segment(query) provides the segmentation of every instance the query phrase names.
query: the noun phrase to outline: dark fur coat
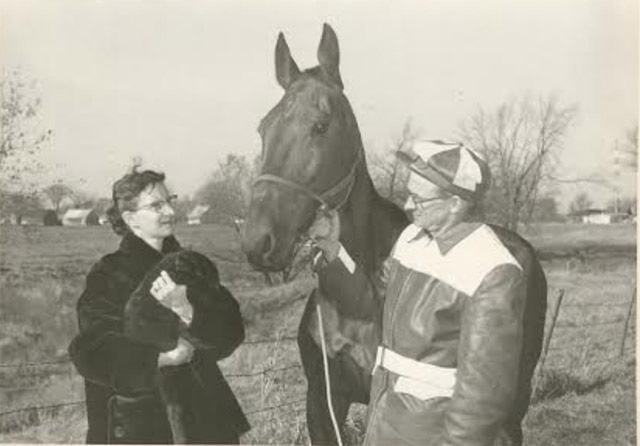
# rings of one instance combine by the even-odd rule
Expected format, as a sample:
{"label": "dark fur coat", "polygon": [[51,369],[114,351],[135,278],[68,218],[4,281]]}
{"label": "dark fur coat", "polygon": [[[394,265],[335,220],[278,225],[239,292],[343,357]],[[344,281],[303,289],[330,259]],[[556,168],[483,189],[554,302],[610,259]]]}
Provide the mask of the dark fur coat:
{"label": "dark fur coat", "polygon": [[[173,348],[180,332],[201,342],[189,364],[172,368],[175,373],[173,391],[182,405],[188,443],[233,443],[250,427],[236,399],[217,365],[217,361],[229,355],[244,340],[244,330],[238,304],[226,288],[219,284],[215,266],[205,257],[191,251],[183,251],[173,237],[166,239],[161,253],[153,249],[132,233],[124,236],[119,249],[96,263],[87,277],[86,287],[77,304],[79,332],[69,347],[70,356],[79,373],[85,378],[88,424],[87,443],[172,443],[172,433],[161,393],[162,376],[157,366],[159,352]],[[145,282],[154,280],[157,267],[166,270],[176,283],[187,283],[187,296],[194,306],[193,321],[188,328],[172,313],[143,292]],[[133,300],[129,306],[128,318],[125,322],[125,308],[131,295]]]}

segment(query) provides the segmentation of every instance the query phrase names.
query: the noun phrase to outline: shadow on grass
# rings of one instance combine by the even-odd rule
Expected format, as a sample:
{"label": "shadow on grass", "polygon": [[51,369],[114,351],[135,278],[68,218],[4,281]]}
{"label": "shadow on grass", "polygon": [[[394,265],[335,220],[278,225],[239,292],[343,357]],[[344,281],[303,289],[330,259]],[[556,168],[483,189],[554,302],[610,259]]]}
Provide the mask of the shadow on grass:
{"label": "shadow on grass", "polygon": [[567,394],[583,395],[602,388],[611,380],[611,376],[603,377],[603,376],[587,378],[575,375],[569,372],[554,369],[547,370],[538,378],[531,402],[533,404],[541,401],[559,398]]}

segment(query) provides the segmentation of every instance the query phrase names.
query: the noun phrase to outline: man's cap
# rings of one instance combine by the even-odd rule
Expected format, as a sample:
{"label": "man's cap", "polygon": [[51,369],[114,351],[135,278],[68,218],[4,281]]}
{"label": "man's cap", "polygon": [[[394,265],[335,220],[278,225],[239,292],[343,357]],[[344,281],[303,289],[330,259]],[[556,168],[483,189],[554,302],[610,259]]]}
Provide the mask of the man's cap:
{"label": "man's cap", "polygon": [[468,201],[478,201],[489,188],[491,176],[489,166],[482,156],[474,150],[459,142],[449,142],[438,140],[421,140],[415,142],[412,146],[399,150],[396,155],[415,173],[449,192],[459,196]]}

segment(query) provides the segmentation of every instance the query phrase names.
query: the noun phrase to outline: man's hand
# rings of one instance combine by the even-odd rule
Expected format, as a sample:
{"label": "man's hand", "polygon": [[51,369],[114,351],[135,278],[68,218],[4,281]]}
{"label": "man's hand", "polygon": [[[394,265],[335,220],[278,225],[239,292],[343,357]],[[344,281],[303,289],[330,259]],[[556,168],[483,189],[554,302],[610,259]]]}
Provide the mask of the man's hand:
{"label": "man's hand", "polygon": [[320,209],[317,214],[316,218],[309,230],[309,235],[314,245],[322,251],[326,260],[329,262],[333,260],[337,257],[340,247],[339,236],[340,238],[340,222],[338,212],[334,210],[326,210]]}
{"label": "man's hand", "polygon": [[193,308],[189,302],[186,295],[186,285],[177,285],[171,278],[166,271],[162,271],[159,277],[154,281],[150,290],[151,294],[163,305],[178,315],[186,324],[190,324],[193,316]]}
{"label": "man's hand", "polygon": [[188,363],[192,360],[193,354],[195,349],[193,345],[185,339],[180,337],[177,345],[174,349],[169,351],[160,353],[158,360],[158,367],[175,366]]}

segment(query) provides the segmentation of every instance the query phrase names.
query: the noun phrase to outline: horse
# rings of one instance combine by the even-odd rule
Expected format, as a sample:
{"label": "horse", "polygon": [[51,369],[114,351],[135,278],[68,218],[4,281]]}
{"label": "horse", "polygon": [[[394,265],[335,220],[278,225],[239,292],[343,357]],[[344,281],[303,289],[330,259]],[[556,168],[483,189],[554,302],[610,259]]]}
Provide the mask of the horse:
{"label": "horse", "polygon": [[[319,209],[336,209],[340,219],[340,243],[373,280],[377,277],[397,238],[410,221],[404,211],[377,192],[367,169],[366,158],[357,122],[344,90],[339,68],[340,55],[337,36],[331,26],[324,24],[318,51],[319,66],[301,71],[292,57],[283,34],[279,33],[275,50],[275,68],[277,81],[284,90],[282,98],[262,119],[258,128],[262,141],[262,168],[252,187],[252,195],[242,234],[242,249],[252,267],[264,271],[280,271],[289,265],[298,244],[314,220]],[[381,319],[384,295],[374,295],[371,301],[337,301],[315,289],[307,301],[298,329],[298,342],[303,368],[308,384],[306,407],[309,436],[313,444],[338,444],[328,404],[323,371],[323,358],[316,312],[318,303],[322,303],[331,392],[330,399],[341,438],[344,438],[344,423],[352,403],[368,404],[375,351],[381,338]],[[542,308],[532,299],[528,305],[534,330],[544,325],[544,312],[546,308],[546,281],[530,245],[516,234],[496,227],[497,234],[532,278],[530,294],[541,295],[540,285],[544,288],[545,304]],[[522,356],[540,356],[541,341]]]}

